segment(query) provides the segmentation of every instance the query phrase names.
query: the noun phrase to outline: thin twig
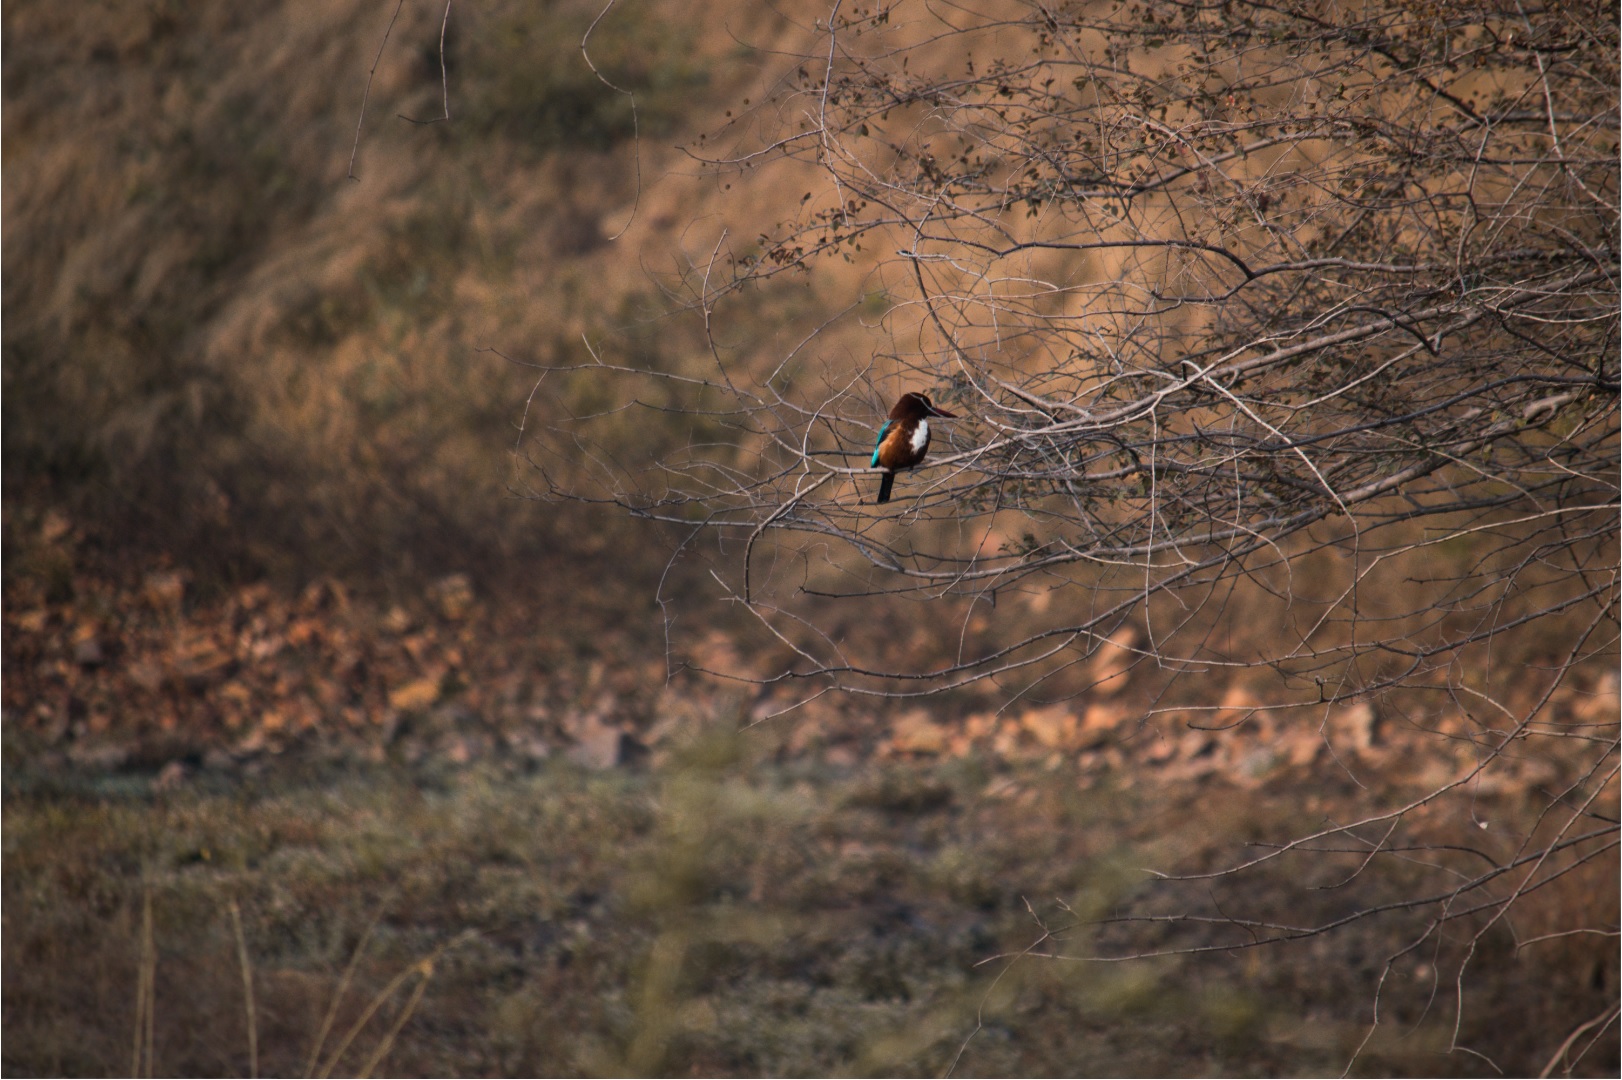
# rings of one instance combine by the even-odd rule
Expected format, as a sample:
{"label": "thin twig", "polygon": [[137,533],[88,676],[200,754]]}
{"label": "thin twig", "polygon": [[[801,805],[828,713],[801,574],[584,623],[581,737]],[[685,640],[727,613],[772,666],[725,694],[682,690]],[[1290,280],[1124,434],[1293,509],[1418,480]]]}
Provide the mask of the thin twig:
{"label": "thin twig", "polygon": [[253,974],[238,902],[233,897],[228,903],[236,943],[244,991],[250,1070],[249,1077],[258,1078],[258,1043],[257,1018],[253,986]]}
{"label": "thin twig", "polygon": [[341,1004],[352,982],[367,943],[381,918],[381,909],[363,933],[352,952],[348,963],[330,1002],[322,1023],[311,1045],[303,1074],[307,1079],[315,1076],[316,1066]]}
{"label": "thin twig", "polygon": [[635,192],[630,216],[621,228],[607,239],[611,242],[616,241],[627,232],[636,218],[640,204],[642,173],[641,169],[639,116],[635,93],[618,86],[604,76],[592,60],[588,48],[589,38],[598,25],[614,6],[617,0],[609,0],[589,26],[581,39],[580,52],[588,66],[597,79],[610,89],[629,98],[633,125],[633,159]]}
{"label": "thin twig", "polygon": [[418,120],[398,113],[400,118],[415,124],[432,124],[450,120],[448,86],[448,70],[445,45],[449,17],[453,0],[447,0],[442,22],[438,53],[442,78],[442,116],[428,120]]}
{"label": "thin twig", "polygon": [[155,982],[156,953],[155,946],[152,891],[148,870],[143,870],[141,923],[139,934],[139,952],[137,970],[136,1009],[130,1075],[151,1077],[153,1073]]}
{"label": "thin twig", "polygon": [[366,109],[371,87],[393,28],[403,7],[404,0],[399,0],[387,27],[368,75],[359,112],[347,175],[348,179],[358,181],[358,177],[355,171],[355,163]]}

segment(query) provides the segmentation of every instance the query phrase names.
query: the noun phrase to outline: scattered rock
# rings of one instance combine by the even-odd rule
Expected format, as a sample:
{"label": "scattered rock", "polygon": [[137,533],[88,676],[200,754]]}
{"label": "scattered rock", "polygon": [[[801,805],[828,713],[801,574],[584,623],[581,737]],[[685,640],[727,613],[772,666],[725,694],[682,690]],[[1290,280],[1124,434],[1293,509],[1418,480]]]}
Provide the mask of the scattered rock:
{"label": "scattered rock", "polygon": [[152,790],[157,791],[166,791],[175,789],[182,785],[190,775],[190,769],[185,762],[177,759],[169,762],[162,768],[152,782]]}
{"label": "scattered rock", "polygon": [[1249,788],[1257,787],[1278,769],[1281,759],[1272,749],[1265,745],[1257,745],[1239,754],[1233,764],[1233,768],[1228,770],[1232,778],[1242,786]]}
{"label": "scattered rock", "polygon": [[1209,757],[1214,758],[1219,748],[1219,740],[1213,732],[1197,729],[1192,729],[1184,732],[1177,742],[1175,757],[1188,761]]}
{"label": "scattered rock", "polygon": [[1324,747],[1322,736],[1316,729],[1303,724],[1293,728],[1281,739],[1280,748],[1287,762],[1294,767],[1303,767],[1312,764],[1320,754]]}
{"label": "scattered rock", "polygon": [[388,633],[397,635],[405,633],[412,628],[414,622],[410,614],[403,607],[396,605],[389,610],[380,621],[381,628]]}
{"label": "scattered rock", "polygon": [[979,712],[968,715],[964,723],[964,733],[970,740],[980,740],[992,735],[998,727],[998,718],[996,714],[991,712]]}
{"label": "scattered rock", "polygon": [[48,544],[53,544],[65,537],[72,529],[71,522],[59,512],[54,509],[46,512],[42,520],[39,533],[41,540]]}
{"label": "scattered rock", "polygon": [[1151,764],[1162,764],[1171,760],[1176,754],[1178,750],[1178,742],[1163,732],[1151,732],[1146,750],[1139,751],[1142,759]]}
{"label": "scattered rock", "polygon": [[713,631],[692,650],[690,661],[696,669],[713,673],[730,674],[747,668],[732,639],[719,631]]}
{"label": "scattered rock", "polygon": [[838,769],[853,769],[861,759],[855,747],[843,744],[830,747],[824,752],[823,759],[828,766]]}
{"label": "scattered rock", "polygon": [[16,629],[24,633],[34,634],[41,633],[49,625],[49,610],[45,608],[37,608],[17,613],[13,619],[13,623]]}
{"label": "scattered rock", "polygon": [[1348,747],[1357,753],[1365,753],[1376,745],[1376,717],[1372,707],[1367,701],[1358,701],[1334,710],[1331,714],[1328,723],[1330,734],[1337,748]]}
{"label": "scattered rock", "polygon": [[430,585],[428,592],[429,597],[441,615],[449,620],[458,621],[466,617],[473,604],[474,594],[471,578],[466,573],[454,573]]}
{"label": "scattered rock", "polygon": [[122,767],[127,761],[130,755],[130,749],[127,745],[99,740],[77,741],[70,745],[66,752],[67,757],[72,764],[78,767],[98,771],[111,771]]}
{"label": "scattered rock", "polygon": [[1055,704],[1027,710],[1020,718],[1020,727],[1029,734],[1042,746],[1048,749],[1066,749],[1078,743],[1078,720],[1069,707],[1061,704]]}
{"label": "scattered rock", "polygon": [[626,746],[627,741],[635,745],[637,741],[616,725],[609,723],[594,713],[585,716],[569,727],[577,743],[566,752],[567,759],[585,768],[605,770],[624,763],[637,756],[637,746]]}
{"label": "scattered rock", "polygon": [[1605,672],[1596,682],[1591,691],[1574,695],[1571,713],[1580,723],[1599,726],[1614,726],[1622,712],[1622,698],[1619,694],[1618,678],[1616,672]]}
{"label": "scattered rock", "polygon": [[1080,720],[1077,742],[1081,749],[1095,749],[1110,741],[1128,715],[1119,706],[1093,703],[1087,706]]}
{"label": "scattered rock", "polygon": [[1227,690],[1215,715],[1198,721],[1200,727],[1218,730],[1225,730],[1251,724],[1257,717],[1265,714],[1258,711],[1263,707],[1244,685],[1234,685]]}
{"label": "scattered rock", "polygon": [[790,720],[792,726],[783,746],[783,751],[792,757],[814,752],[828,741],[828,722],[823,716],[813,714]]}
{"label": "scattered rock", "polygon": [[478,755],[479,749],[467,735],[453,734],[441,740],[436,749],[440,757],[458,765],[466,765]]}
{"label": "scattered rock", "polygon": [[392,708],[401,711],[415,711],[428,708],[439,700],[441,692],[440,680],[431,678],[420,678],[390,690],[388,696],[389,703]]}
{"label": "scattered rock", "polygon": [[129,663],[126,668],[126,674],[132,683],[138,687],[147,691],[155,691],[163,685],[165,678],[165,674],[161,667],[148,661],[142,660],[137,660]]}
{"label": "scattered rock", "polygon": [[901,714],[894,722],[890,746],[893,752],[926,755],[939,755],[946,749],[950,734],[947,728],[935,721],[926,710],[914,709]]}
{"label": "scattered rock", "polygon": [[532,763],[537,763],[546,760],[552,753],[550,744],[533,732],[509,732],[505,739],[509,752],[519,758]]}
{"label": "scattered rock", "polygon": [[1092,683],[1090,691],[1095,698],[1106,698],[1114,696],[1127,688],[1132,667],[1139,660],[1138,648],[1140,636],[1135,627],[1127,625],[1119,628],[1101,644],[1088,665],[1088,676]]}
{"label": "scattered rock", "polygon": [[101,665],[106,659],[104,651],[99,638],[94,636],[79,637],[74,643],[73,650],[74,662],[83,667],[96,667]]}
{"label": "scattered rock", "polygon": [[188,575],[181,571],[167,570],[148,573],[143,580],[142,597],[153,608],[172,611],[178,610],[182,605],[188,585]]}

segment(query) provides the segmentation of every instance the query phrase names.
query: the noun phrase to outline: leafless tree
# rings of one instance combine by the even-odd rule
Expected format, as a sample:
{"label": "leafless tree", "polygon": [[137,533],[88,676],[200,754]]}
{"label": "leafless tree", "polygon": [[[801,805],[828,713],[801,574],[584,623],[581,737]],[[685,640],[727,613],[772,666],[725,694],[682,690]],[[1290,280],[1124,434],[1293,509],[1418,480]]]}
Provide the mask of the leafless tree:
{"label": "leafless tree", "polygon": [[[1617,659],[1618,391],[1618,33],[1614,7],[1514,0],[1006,2],[981,5],[833,3],[785,78],[697,154],[716,172],[812,177],[800,216],[742,246],[723,239],[684,282],[712,342],[709,366],[678,373],[596,367],[623,392],[613,408],[557,427],[601,465],[600,486],[568,488],[723,541],[717,579],[783,651],[765,683],[893,696],[992,686],[1004,696],[1087,694],[1092,657],[1113,633],[1162,679],[1148,718],[1176,707],[1198,725],[1204,676],[1276,673],[1264,712],[1309,717],[1354,700],[1472,747],[1470,763],[1407,800],[1301,836],[1259,860],[1337,845],[1365,863],[1400,858],[1413,811],[1530,756],[1560,762],[1531,835],[1411,902],[1432,919],[1412,949],[1463,922],[1473,943],[1532,890],[1616,849],[1617,715],[1571,707]],[[731,301],[792,277],[855,265],[889,351],[869,364],[836,369],[810,360],[819,333],[772,363],[738,364],[714,339]],[[932,457],[880,507],[867,457],[890,397],[921,389],[966,419],[938,424]],[[621,466],[596,428],[636,404],[683,409],[704,428],[645,471]],[[908,617],[954,624],[952,658],[878,649],[848,618],[907,600]],[[1328,925],[1242,924],[1248,942],[1319,933]],[[1233,618],[1273,620],[1234,636]]]}

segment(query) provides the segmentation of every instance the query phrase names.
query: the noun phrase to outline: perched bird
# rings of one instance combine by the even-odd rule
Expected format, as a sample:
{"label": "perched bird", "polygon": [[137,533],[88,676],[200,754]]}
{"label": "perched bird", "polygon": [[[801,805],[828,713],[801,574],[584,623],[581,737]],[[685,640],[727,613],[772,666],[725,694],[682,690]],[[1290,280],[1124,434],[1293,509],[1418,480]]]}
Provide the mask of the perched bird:
{"label": "perched bird", "polygon": [[886,469],[876,501],[882,503],[889,501],[896,471],[917,466],[924,458],[930,442],[929,416],[954,418],[954,414],[934,406],[926,394],[908,392],[902,395],[890,411],[888,419],[879,431],[871,461],[871,467]]}

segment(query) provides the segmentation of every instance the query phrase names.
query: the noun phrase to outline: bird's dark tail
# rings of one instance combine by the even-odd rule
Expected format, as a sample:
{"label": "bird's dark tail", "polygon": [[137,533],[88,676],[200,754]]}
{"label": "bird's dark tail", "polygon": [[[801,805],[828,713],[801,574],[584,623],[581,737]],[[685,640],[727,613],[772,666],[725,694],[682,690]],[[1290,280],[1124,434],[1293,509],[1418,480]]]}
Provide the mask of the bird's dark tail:
{"label": "bird's dark tail", "polygon": [[893,483],[895,479],[895,472],[886,472],[883,476],[876,503],[884,503],[890,500]]}

